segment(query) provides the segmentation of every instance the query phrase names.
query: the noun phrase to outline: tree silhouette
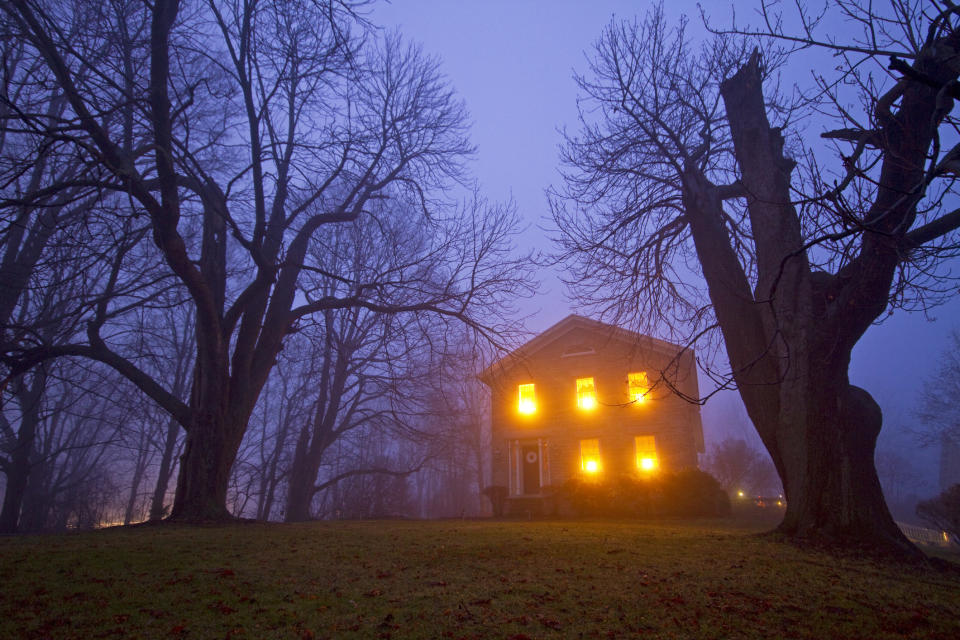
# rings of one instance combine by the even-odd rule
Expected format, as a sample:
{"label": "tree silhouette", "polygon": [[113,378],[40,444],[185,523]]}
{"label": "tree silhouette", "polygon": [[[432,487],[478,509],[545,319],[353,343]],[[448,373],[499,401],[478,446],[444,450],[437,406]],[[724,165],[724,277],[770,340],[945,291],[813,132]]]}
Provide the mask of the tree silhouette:
{"label": "tree silhouette", "polygon": [[[84,159],[90,169],[82,178],[49,183],[43,193],[59,193],[78,184],[115,197],[105,219],[114,222],[120,241],[104,251],[110,274],[86,312],[86,340],[69,344],[5,345],[9,360],[18,371],[58,356],[84,356],[113,366],[174,417],[187,432],[171,518],[190,520],[229,518],[226,499],[230,471],[254,407],[287,336],[305,319],[324,310],[360,307],[379,313],[434,313],[466,323],[491,337],[494,319],[481,323],[479,312],[504,310],[505,298],[525,286],[526,263],[508,255],[513,216],[445,198],[445,190],[467,181],[462,164],[471,151],[464,108],[444,81],[436,62],[396,36],[376,34],[356,10],[362,4],[336,0],[293,0],[277,3],[159,1],[148,4],[123,0],[101,3],[18,0],[0,4],[10,34],[43,72],[24,77],[19,91],[8,92],[14,116],[48,143]],[[301,277],[323,267],[310,260],[333,224],[358,223],[376,229],[389,225],[397,210],[416,211],[424,240],[421,253],[385,281],[357,283],[345,296],[302,295]],[[118,329],[152,294],[129,295],[128,277],[143,270],[153,264],[193,308],[196,351],[190,397],[183,402],[166,382],[140,366],[140,355],[116,340]],[[15,97],[44,91],[63,96],[64,113],[50,124],[19,108]],[[142,237],[120,232],[123,223],[142,226]]]}
{"label": "tree silhouette", "polygon": [[[596,46],[589,73],[578,79],[582,94],[580,133],[568,136],[564,152],[566,187],[553,195],[553,207],[563,256],[573,268],[574,292],[611,316],[638,318],[703,342],[720,333],[731,368],[728,381],[736,385],[749,414],[782,479],[788,505],[779,531],[791,537],[841,545],[871,545],[891,553],[917,554],[889,516],[874,466],[874,450],[883,417],[871,395],[848,382],[851,351],[868,327],[891,308],[931,304],[950,289],[944,282],[944,259],[956,254],[960,211],[949,208],[958,148],[946,146],[957,127],[951,112],[960,70],[954,60],[960,44],[959,14],[951,3],[894,1],[883,13],[867,2],[835,2],[845,33],[819,37],[821,24],[802,11],[793,23],[763,5],[763,29],[736,28],[717,33],[699,49],[688,41],[683,25],[670,29],[657,9],[640,22],[611,23]],[[779,64],[821,46],[834,53],[832,74],[816,73],[817,92],[788,103],[778,93],[774,79]],[[822,137],[831,142],[836,164],[829,165],[827,152],[809,150],[793,132],[799,117],[813,112],[831,122]],[[786,31],[788,24],[799,24],[797,36]],[[695,285],[700,272],[707,288]]]}

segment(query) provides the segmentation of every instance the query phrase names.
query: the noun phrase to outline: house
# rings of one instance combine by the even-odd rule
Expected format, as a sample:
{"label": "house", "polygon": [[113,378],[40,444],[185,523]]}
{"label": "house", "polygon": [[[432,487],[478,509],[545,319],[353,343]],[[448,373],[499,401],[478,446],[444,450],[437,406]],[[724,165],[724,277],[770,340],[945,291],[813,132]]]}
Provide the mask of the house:
{"label": "house", "polygon": [[697,454],[704,451],[699,405],[686,400],[699,397],[694,352],[663,341],[577,315],[570,315],[483,371],[479,377],[491,390],[492,485],[507,487],[507,512],[540,512],[553,488],[572,478],[601,478],[662,473],[697,466]]}

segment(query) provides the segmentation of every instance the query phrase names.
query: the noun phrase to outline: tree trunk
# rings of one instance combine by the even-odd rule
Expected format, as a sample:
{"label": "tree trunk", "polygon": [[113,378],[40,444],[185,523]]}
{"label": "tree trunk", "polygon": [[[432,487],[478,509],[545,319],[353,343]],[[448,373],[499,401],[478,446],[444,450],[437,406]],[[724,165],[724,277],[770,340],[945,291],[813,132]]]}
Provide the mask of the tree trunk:
{"label": "tree trunk", "polygon": [[235,460],[246,425],[245,421],[229,415],[217,415],[212,412],[206,412],[201,418],[187,430],[184,452],[181,457],[176,493],[170,519],[192,522],[220,521],[234,519],[225,505],[232,465]]}
{"label": "tree trunk", "polygon": [[276,489],[279,482],[277,475],[277,468],[279,464],[280,452],[280,448],[284,441],[285,434],[283,432],[276,436],[277,440],[276,447],[271,461],[265,473],[263,485],[263,489],[258,507],[258,519],[263,520],[269,520],[276,497]]}
{"label": "tree trunk", "polygon": [[292,418],[292,413],[288,409],[282,418],[280,427],[275,435],[273,446],[266,469],[263,475],[260,499],[258,509],[258,519],[269,520],[276,497],[276,490],[279,483],[278,471],[281,455],[286,445],[287,436]]}
{"label": "tree trunk", "polygon": [[6,475],[6,484],[2,512],[0,512],[0,534],[6,534],[17,533],[19,526],[20,516],[30,471],[29,456],[29,450],[18,440],[17,447],[11,456],[11,462]]}
{"label": "tree trunk", "polygon": [[149,518],[152,522],[160,520],[166,515],[164,506],[167,490],[172,469],[173,457],[180,428],[179,423],[171,417],[167,426],[167,432],[159,470],[151,504]]}
{"label": "tree trunk", "polygon": [[46,387],[46,369],[43,364],[34,369],[29,386],[25,377],[19,377],[14,386],[21,408],[21,422],[15,447],[10,455],[10,464],[6,476],[6,486],[2,511],[0,511],[0,533],[16,533],[20,527],[21,514],[32,468],[32,459],[35,449],[36,436],[40,422],[41,401]]}
{"label": "tree trunk", "polygon": [[316,478],[319,467],[319,459],[316,465],[311,464],[309,452],[310,430],[310,425],[303,425],[289,474],[288,487],[284,518],[286,522],[303,522],[311,519],[311,512],[310,508],[313,498]]}
{"label": "tree trunk", "polygon": [[912,557],[918,551],[903,535],[888,510],[874,464],[875,445],[882,425],[881,409],[868,392],[852,385],[841,386],[839,391],[832,391],[815,382],[808,389],[809,403],[806,420],[800,437],[784,437],[779,449],[784,468],[784,487],[787,504],[785,516],[777,531],[794,538],[832,546],[872,548]]}
{"label": "tree trunk", "polygon": [[146,443],[141,440],[141,449],[138,454],[133,477],[124,516],[124,525],[129,525],[133,518],[140,484],[141,484],[147,466],[148,458],[146,451]]}
{"label": "tree trunk", "polygon": [[50,518],[53,507],[52,463],[42,452],[37,456],[39,461],[31,465],[24,495],[20,516],[19,531],[45,531],[50,530]]}
{"label": "tree trunk", "polygon": [[342,344],[334,345],[334,325],[336,317],[332,310],[326,310],[324,314],[325,331],[323,356],[320,365],[319,393],[310,421],[302,426],[290,471],[285,518],[286,522],[308,521],[311,517],[311,504],[316,491],[317,476],[324,452],[336,438],[334,431],[335,421],[340,410],[344,387],[348,376],[348,363],[353,351]]}
{"label": "tree trunk", "polygon": [[309,521],[312,517],[310,506],[312,502],[314,492],[313,489],[314,486],[309,477],[305,478],[301,478],[291,474],[291,484],[288,492],[284,518],[286,522],[302,522]]}

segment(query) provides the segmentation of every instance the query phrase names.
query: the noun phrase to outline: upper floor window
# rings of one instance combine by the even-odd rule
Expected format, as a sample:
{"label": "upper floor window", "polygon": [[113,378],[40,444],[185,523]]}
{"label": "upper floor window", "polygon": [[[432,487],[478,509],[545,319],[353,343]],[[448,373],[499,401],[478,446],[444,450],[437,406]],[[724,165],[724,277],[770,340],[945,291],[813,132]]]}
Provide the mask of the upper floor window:
{"label": "upper floor window", "polygon": [[518,388],[518,411],[522,414],[532,414],[536,412],[535,384],[531,383],[526,384],[520,384]]}
{"label": "upper floor window", "polygon": [[636,464],[639,471],[646,472],[650,472],[655,471],[658,467],[658,459],[656,447],[655,436],[651,435],[635,436],[636,458]]}
{"label": "upper floor window", "polygon": [[633,372],[628,374],[628,388],[629,398],[631,402],[640,403],[644,402],[649,391],[649,384],[648,377],[646,372]]}
{"label": "upper floor window", "polygon": [[595,390],[594,377],[588,377],[586,378],[578,378],[576,381],[577,405],[580,409],[590,410],[595,408],[597,403]]}

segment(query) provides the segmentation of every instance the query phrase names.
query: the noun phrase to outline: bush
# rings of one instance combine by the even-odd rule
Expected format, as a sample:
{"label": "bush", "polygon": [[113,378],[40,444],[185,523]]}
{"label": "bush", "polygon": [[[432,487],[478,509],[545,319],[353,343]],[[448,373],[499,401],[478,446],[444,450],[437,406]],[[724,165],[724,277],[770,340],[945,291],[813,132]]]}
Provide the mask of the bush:
{"label": "bush", "polygon": [[558,502],[565,503],[576,513],[583,516],[621,516],[634,515],[637,502],[642,501],[643,496],[649,495],[648,487],[640,485],[639,481],[628,478],[617,478],[607,482],[576,479],[570,479],[558,489],[555,496]]}
{"label": "bush", "polygon": [[946,490],[937,497],[918,503],[916,510],[918,517],[938,530],[947,532],[954,540],[960,540],[960,484],[956,484]]}
{"label": "bush", "polygon": [[721,516],[730,514],[730,504],[728,495],[713,476],[698,469],[685,469],[664,478],[662,493],[662,508],[666,514],[681,516]]}
{"label": "bush", "polygon": [[673,473],[662,473],[650,478],[627,476],[601,480],[570,479],[557,490],[555,496],[557,500],[566,504],[577,514],[583,516],[613,516],[622,517],[677,516],[687,517],[728,515],[730,511],[730,503],[727,494],[713,477],[698,469],[688,469]]}

